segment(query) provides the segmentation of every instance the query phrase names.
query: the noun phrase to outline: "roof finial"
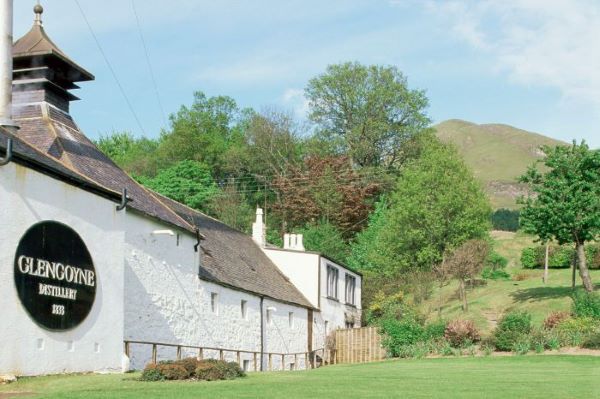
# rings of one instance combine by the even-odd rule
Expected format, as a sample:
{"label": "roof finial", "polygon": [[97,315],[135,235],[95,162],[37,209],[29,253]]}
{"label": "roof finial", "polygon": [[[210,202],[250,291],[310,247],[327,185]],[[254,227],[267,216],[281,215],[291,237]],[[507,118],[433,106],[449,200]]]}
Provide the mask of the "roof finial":
{"label": "roof finial", "polygon": [[36,25],[42,25],[42,21],[41,16],[44,10],[40,3],[40,1],[38,0],[36,5],[34,6],[33,10],[35,14],[35,18],[34,23]]}

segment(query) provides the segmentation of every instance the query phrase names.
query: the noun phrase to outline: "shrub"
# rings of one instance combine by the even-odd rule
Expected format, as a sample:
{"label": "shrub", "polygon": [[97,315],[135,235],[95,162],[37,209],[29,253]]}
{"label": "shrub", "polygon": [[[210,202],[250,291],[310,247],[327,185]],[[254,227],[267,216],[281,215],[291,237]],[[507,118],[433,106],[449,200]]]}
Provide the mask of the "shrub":
{"label": "shrub", "polygon": [[579,318],[570,318],[560,323],[555,329],[559,337],[561,346],[578,346],[585,342],[587,339],[600,330],[600,323],[595,319],[588,317],[581,317]]}
{"label": "shrub", "polygon": [[595,318],[600,320],[600,294],[593,292],[589,293],[582,290],[577,290],[579,291],[574,292],[572,299],[573,299],[572,310],[573,315],[577,317],[588,317]]}
{"label": "shrub", "polygon": [[470,343],[477,342],[480,338],[479,333],[474,324],[471,320],[464,320],[458,319],[449,322],[446,327],[444,335],[446,340],[454,347],[463,347]]}
{"label": "shrub", "polygon": [[386,319],[381,322],[381,329],[385,336],[383,344],[392,356],[399,356],[403,347],[414,344],[422,340],[424,336],[424,328],[414,317],[406,317],[400,320],[389,318]]}
{"label": "shrub", "polygon": [[600,267],[600,245],[589,245],[585,247],[586,257],[587,262],[588,260],[588,265],[590,269],[599,269]]}
{"label": "shrub", "polygon": [[[551,247],[549,258],[549,268],[569,268],[575,253],[574,249],[570,247],[566,246],[560,246],[558,247]],[[542,258],[542,267],[543,265],[543,256]],[[546,250],[542,247],[541,247],[544,251]]]}
{"label": "shrub", "polygon": [[531,343],[530,339],[527,335],[521,334],[515,339],[515,340],[512,345],[511,349],[515,354],[520,355],[524,355],[528,353],[532,344]]}
{"label": "shrub", "polygon": [[554,311],[549,314],[546,318],[543,323],[543,327],[548,330],[550,330],[556,327],[556,326],[570,317],[569,313],[561,311]]}
{"label": "shrub", "polygon": [[490,280],[509,280],[511,275],[506,272],[506,271],[501,269],[497,269],[495,270],[489,267],[487,267],[483,269],[482,274],[482,278]]}
{"label": "shrub", "polygon": [[441,338],[444,338],[446,326],[447,322],[443,320],[439,320],[430,323],[425,326],[423,334],[423,339],[427,341],[433,340],[437,340]]}
{"label": "shrub", "polygon": [[144,381],[161,381],[166,379],[164,375],[159,371],[156,364],[150,363],[144,369],[141,375],[140,379]]}
{"label": "shrub", "polygon": [[176,362],[175,363],[180,365],[185,368],[188,374],[188,378],[194,375],[199,361],[194,357],[188,357],[190,358],[185,358]]}
{"label": "shrub", "polygon": [[496,348],[503,351],[509,351],[513,350],[514,345],[531,331],[531,316],[529,313],[520,311],[515,311],[505,315],[500,321],[494,332],[494,336]]}
{"label": "shrub", "polygon": [[502,209],[498,209],[492,213],[491,218],[493,229],[497,230],[501,230],[515,232],[519,229],[519,210],[511,210],[504,208],[500,208]]}
{"label": "shrub", "polygon": [[582,346],[583,348],[592,349],[600,349],[600,332],[596,332],[591,335],[583,341]]}
{"label": "shrub", "polygon": [[523,268],[532,269],[538,267],[536,248],[532,247],[529,247],[522,250],[521,256],[520,260]]}
{"label": "shrub", "polygon": [[219,360],[208,359],[197,362],[199,363],[195,371],[195,374],[198,379],[207,381],[224,380],[232,379],[245,376],[245,374],[236,362],[227,362]]}

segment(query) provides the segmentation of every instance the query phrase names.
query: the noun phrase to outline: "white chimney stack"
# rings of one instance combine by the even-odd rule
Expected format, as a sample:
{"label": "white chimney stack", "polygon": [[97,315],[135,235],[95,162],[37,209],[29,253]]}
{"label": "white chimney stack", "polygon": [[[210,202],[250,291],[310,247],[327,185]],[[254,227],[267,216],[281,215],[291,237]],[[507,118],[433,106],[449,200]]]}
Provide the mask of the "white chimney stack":
{"label": "white chimney stack", "polygon": [[254,241],[260,246],[264,248],[266,244],[266,228],[264,224],[263,217],[263,211],[261,208],[257,208],[256,213],[256,219],[252,226],[252,236]]}
{"label": "white chimney stack", "polygon": [[304,251],[305,249],[303,245],[303,235],[301,234],[284,234],[284,249],[287,249],[300,251]]}
{"label": "white chimney stack", "polygon": [[0,92],[0,125],[6,127],[14,127],[15,123],[12,120],[12,85],[13,63],[12,53],[13,41],[13,0],[0,0]]}

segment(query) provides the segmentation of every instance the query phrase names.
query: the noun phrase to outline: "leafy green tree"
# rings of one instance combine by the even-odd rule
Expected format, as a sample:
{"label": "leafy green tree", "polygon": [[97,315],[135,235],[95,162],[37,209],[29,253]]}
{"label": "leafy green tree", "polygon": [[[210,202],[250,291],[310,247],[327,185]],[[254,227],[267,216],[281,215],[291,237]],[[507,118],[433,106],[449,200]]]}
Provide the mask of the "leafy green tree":
{"label": "leafy green tree", "polygon": [[379,227],[378,242],[373,244],[376,249],[367,261],[381,273],[391,275],[399,271],[414,268],[429,270],[435,265],[440,263],[446,252],[457,248],[470,239],[487,238],[489,227],[489,218],[491,211],[488,199],[480,186],[454,148],[442,143],[430,135],[423,146],[419,157],[405,165],[391,196],[383,227]]}
{"label": "leafy green tree", "polygon": [[329,65],[325,73],[310,80],[305,92],[310,108],[309,118],[317,124],[319,134],[328,149],[349,156],[358,167],[377,166],[389,168],[400,166],[404,158],[404,144],[428,126],[430,121],[424,112],[428,105],[428,101],[423,91],[408,89],[406,77],[395,67],[367,66],[356,63],[348,62],[343,64]]}
{"label": "leafy green tree", "polygon": [[502,208],[494,211],[491,217],[492,225],[495,230],[509,231],[516,232],[519,228],[519,210],[513,210]]}
{"label": "leafy green tree", "polygon": [[355,239],[351,244],[350,249],[350,254],[347,261],[349,266],[357,270],[376,272],[378,265],[385,261],[381,258],[385,256],[385,249],[381,245],[380,236],[387,223],[388,201],[384,195],[375,206],[374,210],[369,216],[368,227],[358,233]]}
{"label": "leafy green tree", "polygon": [[585,289],[590,293],[594,289],[587,265],[584,246],[586,242],[596,239],[600,232],[600,152],[589,148],[585,142],[578,144],[574,141],[572,146],[542,147],[546,155],[543,161],[547,171],[541,172],[534,166],[530,167],[526,174],[521,177],[521,181],[529,184],[531,195],[520,200],[524,206],[521,212],[521,223],[525,232],[537,235],[542,242],[556,240],[560,244],[575,243],[580,275]]}
{"label": "leafy green tree", "polygon": [[170,167],[162,170],[154,177],[140,179],[141,183],[153,190],[174,200],[182,203],[190,207],[203,211],[207,211],[212,198],[218,193],[218,188],[211,175],[209,168],[200,162],[187,160],[181,161]]}
{"label": "leafy green tree", "polygon": [[214,178],[224,176],[228,151],[243,141],[243,134],[241,130],[249,111],[241,111],[233,99],[225,96],[207,97],[203,92],[195,92],[192,107],[182,106],[178,112],[170,117],[171,125],[170,131],[163,132],[158,153],[161,160],[162,165],[169,165],[182,160],[193,160],[201,162],[208,166],[212,172]]}
{"label": "leafy green tree", "polygon": [[340,231],[335,226],[330,223],[324,221],[319,223],[310,224],[298,231],[304,236],[304,245],[306,250],[319,252],[330,257],[334,260],[345,263],[349,252],[349,247]]}
{"label": "leafy green tree", "polygon": [[158,166],[155,160],[155,154],[159,146],[159,141],[142,137],[136,137],[129,132],[114,132],[107,135],[101,135],[96,144],[101,151],[115,162],[119,166],[131,174],[136,175],[154,175]]}

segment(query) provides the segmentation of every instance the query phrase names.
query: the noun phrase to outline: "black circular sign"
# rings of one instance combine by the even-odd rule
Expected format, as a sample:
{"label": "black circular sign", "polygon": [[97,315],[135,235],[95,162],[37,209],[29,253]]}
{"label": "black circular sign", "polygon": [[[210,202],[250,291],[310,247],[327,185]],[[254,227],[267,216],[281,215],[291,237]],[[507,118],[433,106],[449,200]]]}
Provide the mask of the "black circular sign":
{"label": "black circular sign", "polygon": [[33,320],[46,329],[57,331],[62,331],[74,328],[86,318],[94,303],[97,283],[95,269],[89,251],[80,236],[71,228],[58,222],[46,221],[33,225],[21,239],[16,252],[14,264],[14,277],[17,291],[21,302]]}

